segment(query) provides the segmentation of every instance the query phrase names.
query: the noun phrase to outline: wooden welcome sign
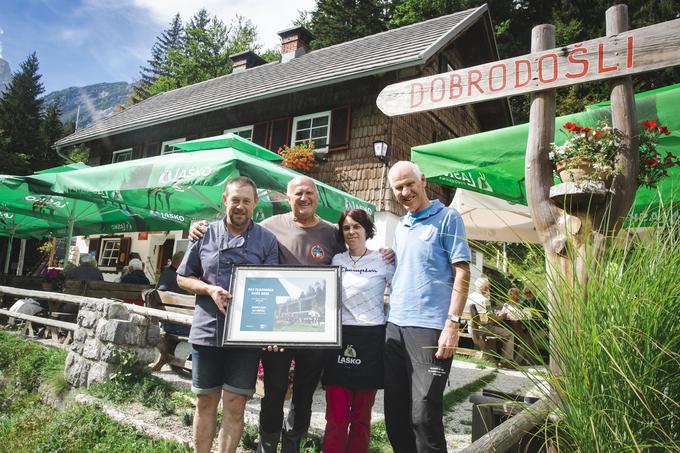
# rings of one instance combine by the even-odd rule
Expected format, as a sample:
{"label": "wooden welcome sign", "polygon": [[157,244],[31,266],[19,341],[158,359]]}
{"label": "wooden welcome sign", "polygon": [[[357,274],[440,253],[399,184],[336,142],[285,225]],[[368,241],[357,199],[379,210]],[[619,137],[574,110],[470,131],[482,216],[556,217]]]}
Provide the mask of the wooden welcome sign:
{"label": "wooden welcome sign", "polygon": [[393,116],[474,103],[550,89],[602,79],[621,77],[680,64],[680,19],[666,22],[576,44],[445,73],[393,84],[384,88],[377,98],[377,105],[387,116]]}

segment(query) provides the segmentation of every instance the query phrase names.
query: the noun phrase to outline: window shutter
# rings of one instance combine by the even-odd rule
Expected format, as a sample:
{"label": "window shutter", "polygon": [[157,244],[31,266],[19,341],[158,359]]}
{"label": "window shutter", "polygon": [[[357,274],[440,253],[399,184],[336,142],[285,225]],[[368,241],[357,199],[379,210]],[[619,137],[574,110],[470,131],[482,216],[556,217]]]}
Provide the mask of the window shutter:
{"label": "window shutter", "polygon": [[145,156],[146,157],[151,157],[159,155],[160,151],[160,142],[151,142],[146,145]]}
{"label": "window shutter", "polygon": [[138,159],[143,157],[144,147],[143,145],[134,145],[133,148],[132,155],[132,159]]}
{"label": "window shutter", "polygon": [[267,142],[268,122],[262,122],[256,124],[253,126],[252,141],[257,144],[261,146],[266,147],[267,146]]}
{"label": "window shutter", "polygon": [[275,152],[277,152],[279,148],[283,147],[285,145],[289,144],[290,124],[290,117],[286,118],[278,119],[272,121],[271,126],[269,145],[269,149]]}
{"label": "window shutter", "polygon": [[118,257],[117,267],[117,271],[121,271],[123,267],[128,264],[129,260],[129,254],[131,246],[131,237],[120,237],[120,247]]}
{"label": "window shutter", "polygon": [[348,149],[350,136],[350,106],[348,105],[336,108],[331,111],[331,123],[330,128],[329,151],[335,151]]}
{"label": "window shutter", "polygon": [[99,246],[100,242],[99,238],[90,238],[89,241],[89,247],[88,251],[90,255],[94,255],[94,256],[97,261],[98,262],[100,250],[99,251]]}

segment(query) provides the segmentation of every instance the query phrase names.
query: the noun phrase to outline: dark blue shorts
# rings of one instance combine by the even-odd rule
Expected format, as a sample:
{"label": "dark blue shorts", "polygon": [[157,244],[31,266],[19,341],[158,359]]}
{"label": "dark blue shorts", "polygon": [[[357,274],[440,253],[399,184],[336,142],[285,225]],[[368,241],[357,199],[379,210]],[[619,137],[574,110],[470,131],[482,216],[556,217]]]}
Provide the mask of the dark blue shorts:
{"label": "dark blue shorts", "polygon": [[256,349],[223,348],[197,345],[192,345],[192,391],[197,394],[209,394],[219,392],[223,389],[234,393],[250,397],[254,394],[260,351]]}

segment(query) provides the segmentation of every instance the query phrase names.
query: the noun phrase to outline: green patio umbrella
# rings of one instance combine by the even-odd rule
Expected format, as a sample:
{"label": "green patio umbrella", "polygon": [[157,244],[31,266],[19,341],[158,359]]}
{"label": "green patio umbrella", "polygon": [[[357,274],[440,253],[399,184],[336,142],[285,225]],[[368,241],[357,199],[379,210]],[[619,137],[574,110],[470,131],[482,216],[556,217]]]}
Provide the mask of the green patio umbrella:
{"label": "green patio umbrella", "polygon": [[189,223],[176,216],[162,215],[167,213],[151,213],[141,208],[130,208],[110,200],[103,199],[87,200],[69,198],[59,195],[44,194],[37,185],[28,183],[26,178],[33,178],[46,186],[52,182],[55,175],[89,167],[80,164],[60,167],[43,171],[27,177],[0,175],[0,210],[11,215],[12,222],[5,229],[11,238],[19,234],[39,235],[40,233],[66,237],[68,244],[73,235],[117,233],[141,231],[175,230],[188,228]]}
{"label": "green patio umbrella", "polygon": [[[411,160],[419,165],[429,181],[445,185],[463,188],[503,199],[513,203],[527,205],[524,181],[524,163],[529,127],[528,123],[506,128],[415,147],[411,151]],[[635,95],[637,115],[640,129],[643,120],[653,119],[668,127],[672,132],[670,136],[661,135],[658,146],[662,150],[680,153],[680,85],[671,86]],[[647,225],[654,221],[660,205],[680,202],[680,168],[674,167],[655,189],[639,187],[628,221],[629,225]],[[608,102],[589,107],[585,112],[558,117],[555,122],[555,143],[562,144],[568,137],[561,132],[563,124],[570,121],[581,125],[592,126],[602,119],[607,119],[611,125],[611,109]]]}
{"label": "green patio umbrella", "polygon": [[[248,176],[254,180],[259,190],[260,202],[254,216],[256,221],[290,209],[285,197],[287,183],[300,174],[275,163],[281,160],[279,156],[242,138],[228,136],[198,140],[177,145],[181,149],[195,150],[191,152],[181,152],[49,175],[49,182],[44,175],[26,177],[36,189],[75,198],[98,202],[103,199],[112,200],[131,209],[143,209],[154,215],[162,217],[173,216],[184,219],[210,219],[223,217],[224,208],[220,199],[226,181],[237,176]],[[334,223],[343,210],[352,207],[363,207],[373,214],[374,206],[324,183],[317,182],[319,193],[319,216]],[[228,148],[214,148],[230,143]],[[208,150],[196,150],[206,145]]]}

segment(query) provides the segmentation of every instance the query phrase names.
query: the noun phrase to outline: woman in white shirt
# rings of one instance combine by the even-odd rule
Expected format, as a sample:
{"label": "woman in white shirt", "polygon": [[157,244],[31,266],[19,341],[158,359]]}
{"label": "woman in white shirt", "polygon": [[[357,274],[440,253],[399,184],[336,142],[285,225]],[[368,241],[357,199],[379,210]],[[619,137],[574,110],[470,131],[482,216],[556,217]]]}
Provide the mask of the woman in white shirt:
{"label": "woman in white shirt", "polygon": [[327,357],[323,380],[326,390],[326,427],[324,437],[324,453],[368,452],[371,411],[377,390],[383,386],[383,355],[386,320],[384,306],[385,286],[390,282],[394,271],[394,264],[386,264],[380,253],[367,248],[366,241],[374,236],[375,228],[368,214],[363,209],[350,209],[342,214],[338,223],[339,234],[347,246],[348,251],[334,256],[332,264],[342,267],[342,331],[343,345],[340,351],[331,351]]}

